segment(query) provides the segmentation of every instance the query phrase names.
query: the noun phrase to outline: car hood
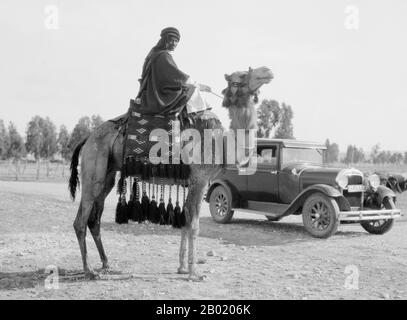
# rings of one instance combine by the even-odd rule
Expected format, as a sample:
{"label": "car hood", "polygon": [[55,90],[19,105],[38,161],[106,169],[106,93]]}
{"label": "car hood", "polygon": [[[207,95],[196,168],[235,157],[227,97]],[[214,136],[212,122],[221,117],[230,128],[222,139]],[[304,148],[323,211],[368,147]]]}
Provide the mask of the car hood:
{"label": "car hood", "polygon": [[292,164],[288,165],[281,170],[289,175],[294,175],[300,178],[303,189],[315,184],[325,184],[335,186],[336,184],[335,179],[340,171],[344,168],[337,168],[317,165],[300,163],[302,164]]}

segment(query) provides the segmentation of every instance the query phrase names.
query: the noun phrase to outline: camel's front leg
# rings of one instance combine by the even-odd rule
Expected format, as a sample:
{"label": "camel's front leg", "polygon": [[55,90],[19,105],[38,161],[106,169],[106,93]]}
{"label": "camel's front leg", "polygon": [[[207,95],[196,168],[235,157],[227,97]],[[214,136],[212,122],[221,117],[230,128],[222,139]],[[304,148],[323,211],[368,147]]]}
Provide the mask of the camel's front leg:
{"label": "camel's front leg", "polygon": [[204,280],[197,272],[196,267],[197,262],[196,253],[197,240],[199,232],[199,214],[204,192],[207,182],[205,179],[193,179],[189,186],[188,194],[185,205],[186,226],[182,230],[181,234],[180,257],[180,267],[178,271],[182,270],[182,271],[186,270],[185,261],[186,246],[188,242],[188,267],[189,279],[196,281]]}
{"label": "camel's front leg", "polygon": [[197,263],[196,254],[197,241],[199,233],[199,216],[197,212],[193,212],[195,213],[192,217],[191,225],[190,226],[188,232],[188,246],[189,244],[188,253],[188,259],[189,277],[191,280],[198,281],[203,280],[203,277],[197,272],[196,267]]}
{"label": "camel's front leg", "polygon": [[188,228],[187,227],[183,227],[181,230],[181,239],[179,257],[179,261],[180,265],[178,269],[178,273],[181,274],[187,274],[189,273],[186,262],[187,241],[188,240],[187,236],[188,232]]}

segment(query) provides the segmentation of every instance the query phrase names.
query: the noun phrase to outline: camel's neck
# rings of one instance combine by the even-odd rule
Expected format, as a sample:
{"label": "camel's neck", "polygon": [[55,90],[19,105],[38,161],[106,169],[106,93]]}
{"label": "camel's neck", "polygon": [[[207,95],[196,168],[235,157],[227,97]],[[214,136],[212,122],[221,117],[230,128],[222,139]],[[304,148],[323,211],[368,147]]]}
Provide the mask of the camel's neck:
{"label": "camel's neck", "polygon": [[253,103],[249,100],[247,107],[240,107],[232,106],[228,108],[229,112],[229,116],[231,121],[230,124],[230,130],[245,129],[257,129],[257,115],[256,110]]}
{"label": "camel's neck", "polygon": [[[254,139],[256,134],[257,126],[257,117],[256,110],[253,103],[249,99],[247,106],[242,106],[238,107],[233,105],[229,107],[230,126],[230,130],[234,131],[236,139],[236,160],[239,165],[244,165],[248,163],[255,150],[255,143]],[[239,128],[245,130],[244,135],[244,139],[241,139],[241,133],[238,132]]]}

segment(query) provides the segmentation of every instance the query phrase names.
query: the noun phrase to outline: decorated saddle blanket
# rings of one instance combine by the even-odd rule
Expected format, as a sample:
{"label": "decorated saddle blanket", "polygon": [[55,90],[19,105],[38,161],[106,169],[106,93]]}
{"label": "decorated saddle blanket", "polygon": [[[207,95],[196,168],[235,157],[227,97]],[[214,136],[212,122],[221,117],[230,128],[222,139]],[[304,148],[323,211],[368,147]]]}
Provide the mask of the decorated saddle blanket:
{"label": "decorated saddle blanket", "polygon": [[124,151],[124,172],[125,176],[136,177],[143,181],[152,181],[156,178],[164,179],[164,184],[176,184],[187,185],[190,174],[190,166],[182,162],[179,151],[180,143],[180,133],[183,129],[194,127],[200,121],[207,121],[211,119],[215,121],[219,121],[216,116],[211,112],[206,111],[187,115],[185,111],[178,114],[164,116],[160,115],[150,115],[142,114],[138,105],[131,100],[130,106],[127,116],[127,121]]}

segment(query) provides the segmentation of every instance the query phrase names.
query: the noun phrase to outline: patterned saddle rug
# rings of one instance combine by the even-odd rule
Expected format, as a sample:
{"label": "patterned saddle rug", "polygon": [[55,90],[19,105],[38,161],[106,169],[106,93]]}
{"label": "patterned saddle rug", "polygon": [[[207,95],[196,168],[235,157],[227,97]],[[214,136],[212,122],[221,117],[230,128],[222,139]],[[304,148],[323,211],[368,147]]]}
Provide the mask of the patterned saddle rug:
{"label": "patterned saddle rug", "polygon": [[[205,111],[194,114],[186,114],[185,108],[178,113],[164,116],[160,115],[149,115],[140,113],[140,106],[131,100],[130,107],[126,116],[122,116],[112,120],[124,135],[123,165],[120,179],[118,183],[119,200],[116,209],[116,216],[115,221],[120,224],[132,220],[140,223],[147,220],[153,223],[169,224],[178,229],[186,224],[185,204],[191,170],[190,166],[182,162],[178,148],[181,147],[181,132],[188,128],[222,128],[221,124],[216,115],[209,111]],[[175,207],[173,206],[171,198],[172,194],[171,188],[174,184],[176,188]],[[127,181],[130,181],[130,197],[128,203],[126,199]],[[181,205],[179,188],[182,187],[183,200]],[[168,199],[166,196],[165,185],[169,185]],[[164,205],[167,199],[167,206]],[[155,153],[153,148],[157,149]]]}
{"label": "patterned saddle rug", "polygon": [[[183,112],[176,114],[164,116],[162,115],[147,115],[139,112],[139,105],[135,103],[132,99],[128,113],[124,151],[124,177],[136,177],[140,180],[149,182],[156,178],[160,179],[163,184],[174,184],[187,185],[190,174],[190,166],[183,163],[178,152],[174,152],[174,147],[176,144],[180,145],[179,137],[182,130],[189,127],[193,127],[196,121],[205,121],[210,118],[217,118],[213,113],[205,111],[199,114],[191,115],[187,115]],[[159,142],[161,147],[157,148]]]}

